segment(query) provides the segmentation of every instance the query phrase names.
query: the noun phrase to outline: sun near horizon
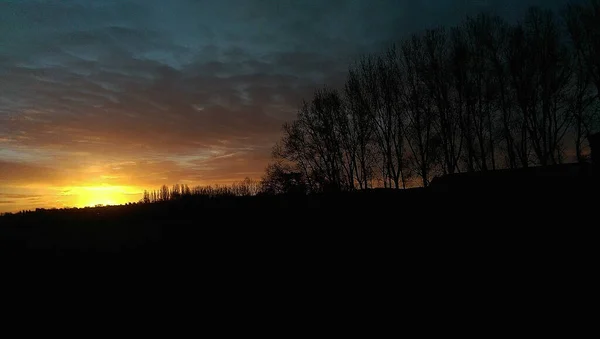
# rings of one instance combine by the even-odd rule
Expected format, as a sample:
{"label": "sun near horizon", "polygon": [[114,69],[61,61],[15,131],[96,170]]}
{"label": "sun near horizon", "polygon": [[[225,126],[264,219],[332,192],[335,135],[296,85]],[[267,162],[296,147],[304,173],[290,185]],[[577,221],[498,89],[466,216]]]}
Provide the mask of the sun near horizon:
{"label": "sun near horizon", "polygon": [[29,194],[21,194],[17,193],[9,194],[4,194],[8,200],[3,201],[0,205],[0,213],[12,213],[40,208],[73,208],[94,207],[100,205],[104,206],[121,205],[139,201],[143,195],[144,188],[132,186],[115,185],[105,184],[92,184],[88,185],[69,186],[53,187],[49,186],[45,187],[21,187]]}
{"label": "sun near horizon", "polygon": [[99,205],[109,206],[110,205],[122,205],[131,202],[139,201],[143,191],[139,188],[124,186],[99,185],[101,186],[86,186],[70,187],[65,190],[63,196],[69,196],[73,197],[73,207],[93,207]]}
{"label": "sun near horizon", "polygon": [[171,188],[174,184],[185,185],[191,188],[199,186],[232,185],[232,183],[242,181],[237,179],[216,179],[209,182],[202,181],[176,180],[172,182],[165,180],[158,182],[134,184],[136,183],[120,183],[121,178],[102,175],[103,179],[110,178],[110,182],[98,182],[91,179],[88,183],[84,180],[78,182],[73,180],[72,184],[55,185],[39,183],[0,187],[0,213],[13,213],[41,208],[50,209],[95,207],[100,205],[105,206],[124,205],[128,203],[135,203],[142,200],[144,191],[158,191],[163,184]]}

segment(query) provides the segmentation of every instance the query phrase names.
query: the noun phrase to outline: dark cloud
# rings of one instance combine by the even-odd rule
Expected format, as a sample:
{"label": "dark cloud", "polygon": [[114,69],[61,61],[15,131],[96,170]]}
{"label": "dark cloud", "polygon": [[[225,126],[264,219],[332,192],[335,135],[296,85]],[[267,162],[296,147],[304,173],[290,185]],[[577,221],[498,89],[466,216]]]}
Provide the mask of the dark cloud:
{"label": "dark cloud", "polygon": [[22,184],[45,183],[59,183],[62,176],[57,170],[47,167],[35,164],[16,162],[5,161],[0,159],[0,185],[13,185]]}
{"label": "dark cloud", "polygon": [[0,193],[0,198],[15,199],[35,199],[43,197],[41,195],[21,194],[12,194]]}

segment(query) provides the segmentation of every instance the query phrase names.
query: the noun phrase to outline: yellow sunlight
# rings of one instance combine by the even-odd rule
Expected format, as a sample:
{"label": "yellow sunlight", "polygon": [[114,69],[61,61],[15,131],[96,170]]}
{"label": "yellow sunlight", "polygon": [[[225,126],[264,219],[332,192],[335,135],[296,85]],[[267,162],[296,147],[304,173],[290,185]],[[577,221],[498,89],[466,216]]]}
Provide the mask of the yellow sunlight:
{"label": "yellow sunlight", "polygon": [[101,205],[118,205],[138,201],[141,196],[141,190],[137,188],[129,186],[117,186],[103,185],[101,186],[83,186],[67,187],[63,192],[63,196],[70,198],[67,204],[76,207],[83,207]]}

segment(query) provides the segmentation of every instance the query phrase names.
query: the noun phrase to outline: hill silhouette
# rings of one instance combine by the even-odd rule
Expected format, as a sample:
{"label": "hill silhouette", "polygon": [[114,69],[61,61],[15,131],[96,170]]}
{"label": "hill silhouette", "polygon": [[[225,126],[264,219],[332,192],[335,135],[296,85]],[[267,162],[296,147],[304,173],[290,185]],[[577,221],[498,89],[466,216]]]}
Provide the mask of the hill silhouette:
{"label": "hill silhouette", "polygon": [[557,187],[541,191],[535,186],[516,190],[512,187],[504,190],[439,190],[433,182],[431,187],[402,190],[386,189],[305,195],[265,195],[242,197],[193,197],[147,204],[76,209],[50,210],[12,214],[0,217],[0,252],[13,255],[70,256],[81,258],[103,256],[140,257],[169,256],[187,252],[192,255],[218,249],[220,243],[226,248],[234,247],[236,251],[260,251],[261,246],[280,248],[286,254],[293,248],[301,253],[312,250],[302,248],[303,244],[327,243],[323,248],[345,248],[353,243],[373,250],[380,246],[396,246],[415,234],[426,232],[461,234],[472,232],[468,237],[501,229],[521,233],[565,227],[587,222],[586,211],[592,211],[598,190],[592,185]]}

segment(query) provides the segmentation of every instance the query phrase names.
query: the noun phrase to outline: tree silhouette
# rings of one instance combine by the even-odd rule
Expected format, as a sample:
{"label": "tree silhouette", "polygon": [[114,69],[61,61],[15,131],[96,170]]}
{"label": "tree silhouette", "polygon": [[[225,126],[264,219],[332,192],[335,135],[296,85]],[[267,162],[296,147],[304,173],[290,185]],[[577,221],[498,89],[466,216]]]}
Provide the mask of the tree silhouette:
{"label": "tree silhouette", "polygon": [[358,186],[361,189],[369,188],[369,184],[373,177],[373,164],[375,157],[372,145],[373,131],[368,95],[365,83],[368,79],[363,70],[366,66],[363,64],[367,61],[361,61],[361,63],[355,66],[350,68],[347,81],[345,85],[345,93],[346,107],[348,111],[349,119],[348,138],[345,139],[350,143],[345,146],[351,156],[351,161],[354,169],[353,173]]}
{"label": "tree silhouette", "polygon": [[600,76],[600,47],[598,41],[600,37],[600,1],[591,1],[588,5],[572,4],[567,6],[563,12],[563,16],[572,46],[573,65],[575,74],[575,80],[570,97],[570,105],[572,114],[574,118],[575,148],[577,158],[580,162],[585,160],[583,153],[585,146],[586,137],[598,124],[599,113],[596,102],[600,99]]}
{"label": "tree silhouette", "polygon": [[409,158],[411,159],[415,170],[421,178],[423,186],[427,186],[429,182],[430,173],[438,146],[433,142],[435,133],[433,129],[434,117],[432,110],[431,103],[426,93],[425,84],[419,71],[419,64],[422,60],[424,51],[421,37],[418,35],[413,35],[410,39],[404,42],[401,48],[402,53],[400,60],[404,77],[405,84],[404,91],[401,92],[402,104],[404,108],[404,113],[403,134],[406,139],[406,143],[410,152]]}
{"label": "tree silhouette", "polygon": [[384,187],[405,188],[413,172],[418,176],[423,186],[428,186],[431,177],[442,174],[558,164],[566,160],[566,140],[572,139],[577,161],[584,161],[585,137],[597,129],[599,106],[600,42],[600,1],[594,0],[587,5],[570,5],[565,9],[562,24],[554,12],[531,7],[520,22],[510,25],[497,16],[486,14],[466,18],[461,24],[450,28],[441,27],[416,34],[380,54],[364,56],[350,67],[342,96],[336,90],[326,87],[316,91],[312,99],[301,106],[296,120],[284,126],[284,135],[274,152],[276,161],[284,160],[296,172],[301,173],[310,191],[367,189],[375,181]]}
{"label": "tree silhouette", "polygon": [[265,194],[303,194],[307,193],[307,185],[302,173],[293,170],[292,168],[281,163],[275,163],[268,165],[261,183],[261,192]]}

